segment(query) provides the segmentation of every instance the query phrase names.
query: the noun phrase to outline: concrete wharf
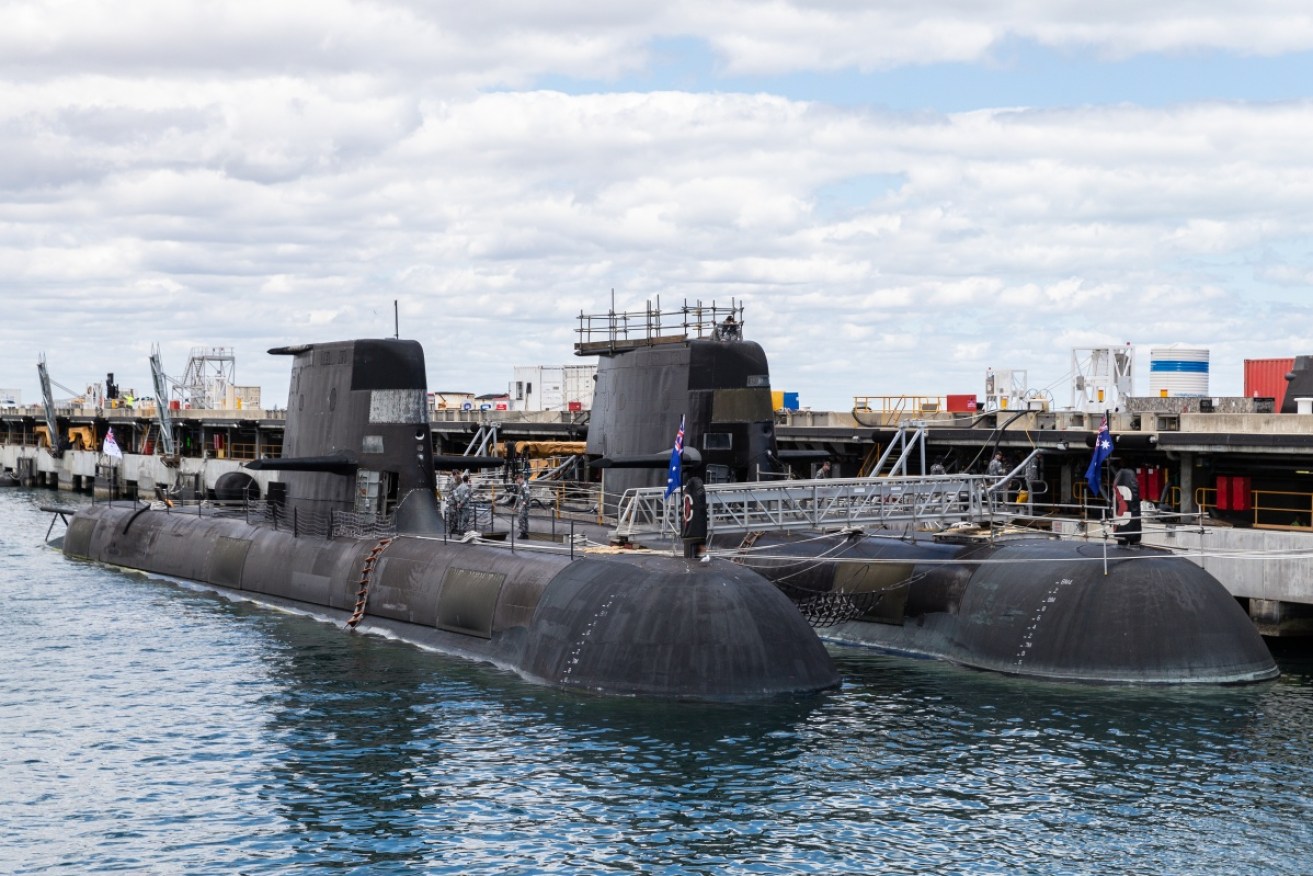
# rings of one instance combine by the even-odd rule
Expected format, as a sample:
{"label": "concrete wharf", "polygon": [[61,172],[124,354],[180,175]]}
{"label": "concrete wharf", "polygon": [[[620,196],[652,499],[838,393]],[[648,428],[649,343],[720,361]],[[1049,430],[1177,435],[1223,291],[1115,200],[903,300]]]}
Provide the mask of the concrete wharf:
{"label": "concrete wharf", "polygon": [[[1110,415],[1117,465],[1148,473],[1146,499],[1166,515],[1146,525],[1145,542],[1182,552],[1218,577],[1246,606],[1264,634],[1313,634],[1313,415],[1260,413],[1249,410],[1201,410],[1198,399],[1153,399]],[[879,475],[922,476],[938,466],[953,474],[980,473],[997,449],[1015,464],[1016,491],[1028,486],[1024,516],[1045,521],[1064,534],[1097,539],[1105,501],[1090,495],[1084,477],[1101,414],[1049,410],[991,411],[968,416],[937,411],[862,408],[846,412],[778,411],[775,431],[781,449],[826,451],[833,461],[836,478],[867,478],[882,459],[893,464]],[[150,406],[130,408],[56,410],[66,441],[52,455],[41,406],[0,409],[0,465],[20,483],[85,492],[151,495],[158,488],[193,497],[212,496],[217,479],[252,460],[281,455],[284,412],[277,410],[169,410],[176,454],[161,455],[156,413]],[[579,442],[587,436],[588,412],[541,412],[438,410],[431,417],[433,446],[441,454],[475,453],[497,442]],[[110,428],[124,455],[118,462],[103,454],[103,441]],[[1022,462],[1036,460],[1038,479],[1026,485]],[[262,489],[277,473],[251,472]]]}

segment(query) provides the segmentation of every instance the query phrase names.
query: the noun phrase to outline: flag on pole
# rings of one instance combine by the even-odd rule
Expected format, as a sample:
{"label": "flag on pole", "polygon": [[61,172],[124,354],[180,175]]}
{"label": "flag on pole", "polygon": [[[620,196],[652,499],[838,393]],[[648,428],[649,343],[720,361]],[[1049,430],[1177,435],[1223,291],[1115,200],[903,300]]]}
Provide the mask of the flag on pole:
{"label": "flag on pole", "polygon": [[1093,455],[1086,473],[1086,479],[1091,492],[1097,497],[1100,493],[1100,485],[1103,463],[1112,454],[1113,444],[1108,426],[1108,415],[1105,413],[1096,436]]}
{"label": "flag on pole", "polygon": [[115,439],[111,426],[107,431],[103,444],[103,452],[109,456],[118,459],[122,459],[123,454]]}
{"label": "flag on pole", "polygon": [[682,485],[682,454],[684,446],[685,428],[685,418],[681,415],[681,422],[676,436],[673,450],[671,456],[668,470],[667,487],[664,498],[669,498],[672,493]]}

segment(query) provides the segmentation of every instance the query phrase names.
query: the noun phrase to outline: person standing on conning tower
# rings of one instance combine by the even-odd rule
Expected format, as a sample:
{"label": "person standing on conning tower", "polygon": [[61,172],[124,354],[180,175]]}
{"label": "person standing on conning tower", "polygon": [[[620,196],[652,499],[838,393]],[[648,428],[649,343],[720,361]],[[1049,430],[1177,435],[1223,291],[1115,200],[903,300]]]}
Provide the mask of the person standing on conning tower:
{"label": "person standing on conning tower", "polygon": [[740,337],[740,329],[732,311],[721,324],[718,329],[718,335],[721,340],[738,340]]}

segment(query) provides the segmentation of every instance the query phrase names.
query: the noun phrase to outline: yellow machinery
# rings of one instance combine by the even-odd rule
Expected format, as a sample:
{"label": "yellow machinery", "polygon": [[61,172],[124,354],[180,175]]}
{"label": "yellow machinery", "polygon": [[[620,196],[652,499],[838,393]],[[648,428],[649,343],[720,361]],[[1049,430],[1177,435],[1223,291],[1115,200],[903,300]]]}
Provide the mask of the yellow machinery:
{"label": "yellow machinery", "polygon": [[[71,449],[80,450],[98,450],[100,445],[91,426],[75,426],[67,430]],[[34,427],[34,432],[37,437],[37,445],[49,449],[54,448],[47,425],[39,424]]]}

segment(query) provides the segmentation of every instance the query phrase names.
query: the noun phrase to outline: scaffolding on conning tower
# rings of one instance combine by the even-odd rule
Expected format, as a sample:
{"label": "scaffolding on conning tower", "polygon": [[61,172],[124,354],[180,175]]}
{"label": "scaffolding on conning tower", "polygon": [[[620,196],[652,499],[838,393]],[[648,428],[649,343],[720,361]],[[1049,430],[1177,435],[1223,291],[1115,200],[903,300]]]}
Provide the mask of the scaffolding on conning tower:
{"label": "scaffolding on conning tower", "polygon": [[653,301],[647,302],[643,310],[617,312],[613,307],[605,314],[580,314],[575,351],[579,356],[604,355],[645,347],[696,339],[734,341],[742,339],[743,317],[743,303],[732,299],[729,306],[686,301],[679,309],[663,311],[658,297]]}

